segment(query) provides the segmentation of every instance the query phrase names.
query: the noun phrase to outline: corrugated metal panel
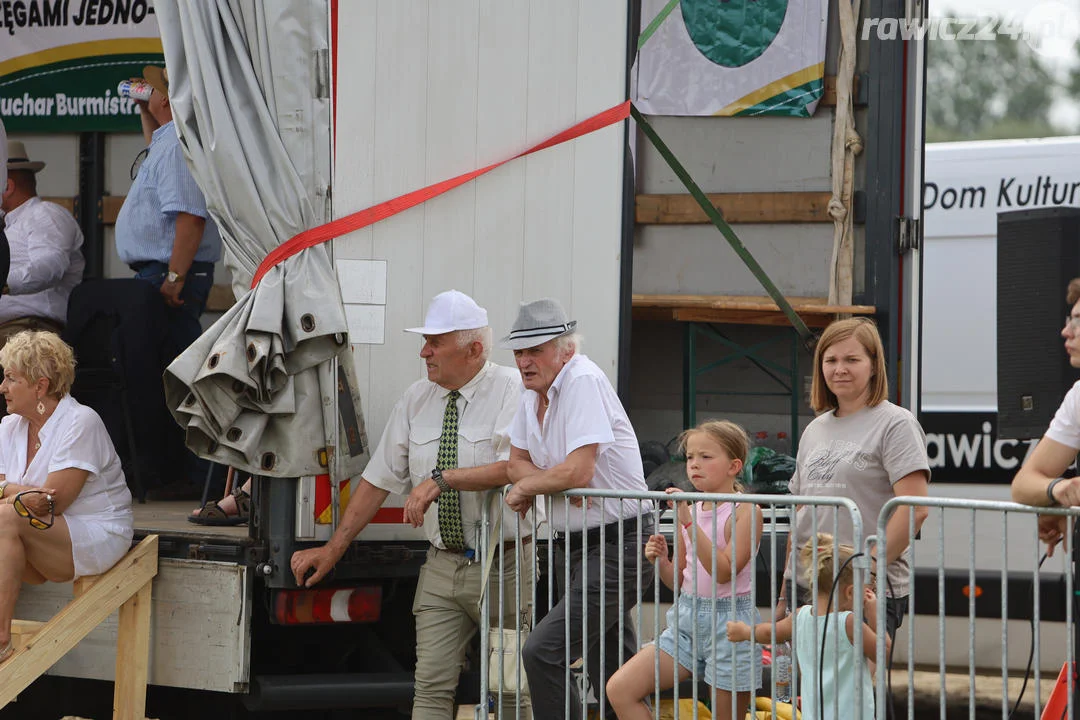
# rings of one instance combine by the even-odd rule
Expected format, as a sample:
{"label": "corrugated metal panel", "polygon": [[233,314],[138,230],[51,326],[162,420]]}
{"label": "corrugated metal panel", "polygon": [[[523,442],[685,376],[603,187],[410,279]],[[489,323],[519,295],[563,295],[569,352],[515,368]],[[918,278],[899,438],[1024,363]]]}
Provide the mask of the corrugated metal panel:
{"label": "corrugated metal panel", "polygon": [[[339,4],[336,163],[334,211],[338,217],[507,157],[625,99],[625,0],[463,0],[453,3],[383,2]],[[508,332],[520,300],[549,295],[561,299],[586,338],[585,352],[616,380],[623,129],[616,125],[576,141],[515,162],[410,211],[336,241],[335,258],[386,260],[387,283],[383,343],[354,346],[369,433],[374,443],[402,389],[421,376],[418,340],[401,329],[419,324],[432,295],[451,287],[471,294],[487,309],[496,338]],[[511,353],[496,349],[493,360],[510,366]]]}

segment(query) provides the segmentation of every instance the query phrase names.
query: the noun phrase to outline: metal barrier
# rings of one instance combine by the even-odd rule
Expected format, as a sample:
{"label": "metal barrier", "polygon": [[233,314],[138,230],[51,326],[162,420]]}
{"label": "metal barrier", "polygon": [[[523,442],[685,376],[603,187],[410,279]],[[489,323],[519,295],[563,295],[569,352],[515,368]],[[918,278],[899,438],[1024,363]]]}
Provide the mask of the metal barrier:
{"label": "metal barrier", "polygon": [[[855,549],[863,547],[863,522],[857,507],[850,499],[771,495],[602,491],[583,489],[545,498],[528,523],[519,518],[512,534],[485,518],[481,553],[490,590],[483,597],[481,617],[490,618],[492,633],[481,633],[481,700],[490,697],[496,718],[529,718],[536,699],[516,695],[506,688],[521,687],[527,678],[519,662],[529,629],[537,629],[537,620],[560,605],[556,585],[566,588],[579,583],[582,591],[556,610],[564,611],[561,718],[589,717],[590,693],[598,707],[605,707],[608,671],[623,666],[640,644],[627,648],[625,640],[643,629],[647,586],[652,585],[653,638],[660,637],[661,583],[643,554],[650,535],[661,532],[665,501],[755,504],[766,518],[784,508],[793,514],[795,506],[813,506],[831,512],[832,521],[819,521],[817,511],[812,515],[811,538],[821,530],[837,537],[850,531]],[[680,708],[680,694],[689,695],[692,711],[680,716],[698,718],[699,701],[707,699],[709,708],[717,709],[717,688],[712,684],[704,697],[698,686],[704,680],[696,662],[688,678],[690,692],[681,691],[678,658],[684,649],[677,610],[670,614],[676,660],[670,677],[661,677],[659,655],[653,657],[652,716],[659,719],[661,699],[669,686],[675,708]],[[708,631],[690,630],[690,651],[696,659],[706,641],[714,663],[726,635],[713,610]],[[767,538],[775,560],[778,535],[777,522],[759,534],[757,523],[751,524],[751,562],[757,565],[761,545]],[[870,557],[858,554],[852,563],[855,597],[861,598]],[[765,618],[772,618],[779,593],[779,569],[770,566]],[[606,641],[589,647],[588,627],[597,621],[602,637],[611,633],[623,640],[615,651]],[[716,583],[712,583],[712,597],[692,598],[691,607],[715,607],[722,598]],[[855,616],[855,647],[861,647],[863,608],[857,601],[852,609]],[[755,614],[759,605],[757,573],[751,571],[749,595]],[[775,675],[766,691],[751,691],[751,714],[756,694],[776,700],[777,691]],[[491,643],[504,635],[503,630],[511,631],[505,646],[492,657]],[[815,575],[812,584],[812,611],[817,616],[819,589]],[[730,677],[739,676],[735,652],[728,652]],[[856,682],[856,708],[861,708],[863,695],[872,691]],[[854,655],[856,677],[861,677],[865,660],[861,652]],[[547,589],[540,598],[529,576],[546,581]],[[791,688],[798,688],[799,664],[792,662]],[[604,519],[621,517],[630,523],[596,524],[597,515]],[[476,720],[488,717],[488,702],[476,706]],[[738,596],[736,573],[729,573],[730,596]],[[708,573],[716,578],[718,554],[705,551],[713,564]],[[679,608],[680,585],[674,582],[671,605]],[[816,622],[812,627],[814,649],[823,643]],[[786,558],[792,567],[800,549],[792,546]],[[503,680],[489,688],[490,671]],[[739,553],[738,536],[732,537],[732,555]],[[595,592],[588,591],[591,572],[596,574]],[[773,624],[768,645],[776,646],[776,628]],[[696,533],[692,539],[693,554],[700,558]],[[817,543],[812,546],[812,566],[817,567]],[[737,710],[737,696],[732,692],[731,714]],[[567,535],[556,532],[552,526],[572,529]],[[528,620],[510,628],[508,619]],[[580,527],[597,526],[591,533],[581,533]],[[691,503],[693,519],[697,523],[698,508]],[[580,622],[570,619],[580,607]],[[844,716],[859,719],[859,709]],[[597,683],[589,692],[590,674]],[[622,559],[608,557],[622,550]],[[751,645],[751,652],[760,655],[760,648]],[[580,642],[580,653],[569,650]],[[713,538],[723,528],[712,527]]]}
{"label": "metal barrier", "polygon": [[[908,536],[913,555],[908,578],[911,590],[905,622],[896,644],[904,648],[900,635],[906,636],[907,718],[915,718],[916,655],[926,656],[925,639],[937,636],[938,711],[941,718],[946,718],[948,695],[946,678],[959,679],[956,654],[948,642],[946,610],[946,577],[967,570],[966,584],[962,587],[968,603],[967,626],[955,629],[951,636],[966,634],[967,705],[971,719],[976,717],[980,686],[1001,682],[1000,710],[1002,718],[1013,717],[1023,692],[1033,693],[1033,718],[1043,717],[1044,699],[1042,689],[1043,624],[1039,612],[1050,598],[1040,597],[1041,569],[1040,555],[1046,547],[1039,540],[1035,515],[1059,516],[1065,519],[1064,547],[1058,550],[1065,563],[1072,557],[1074,522],[1080,508],[1035,508],[1009,502],[919,497],[896,497],[885,503],[877,522],[876,535],[867,539],[867,554],[873,544],[878,568],[883,567],[888,551],[886,538],[888,521],[898,507],[926,507],[931,510],[922,527],[924,539],[915,543],[914,512],[909,513]],[[1034,670],[1034,685],[1027,689],[1027,675],[1016,697],[1010,697],[1009,624],[1030,619],[1031,639],[1028,671]],[[999,638],[978,630],[994,620],[989,614],[975,575],[994,565],[995,553],[1000,580]],[[1015,548],[1033,548],[1029,565],[1017,569],[1025,571],[1032,568],[1030,618],[1010,611],[1009,598],[1027,583],[1010,576],[1010,554],[1015,566],[1019,561]],[[1065,667],[1072,667],[1075,649],[1073,606],[1073,571],[1066,566],[1062,568],[1065,621],[1062,628]],[[877,672],[876,697],[879,718],[887,716],[882,708],[896,710],[887,717],[902,717],[896,697],[891,694],[892,672]],[[1065,672],[1065,689],[1051,696],[1054,717],[1074,718],[1072,673]],[[926,544],[936,557],[937,587],[915,586],[915,565],[928,566]],[[877,636],[881,638],[885,624],[884,608],[887,574],[877,573]],[[937,615],[916,614],[916,594],[937,593]],[[893,669],[882,642],[877,643],[877,668]],[[996,549],[978,541],[980,536],[1000,530],[1000,546]],[[959,533],[969,536],[965,555],[960,544],[946,539]],[[999,667],[1000,678],[976,672]],[[928,689],[924,681],[920,689],[924,704]],[[988,710],[984,701],[979,717],[986,717]],[[979,602],[983,619],[977,619],[976,607]],[[992,652],[1000,638],[1000,655]],[[916,648],[916,640],[923,642],[922,653]],[[1010,516],[1019,515],[1010,526]]]}
{"label": "metal barrier", "polygon": [[[1073,569],[1068,564],[1074,552],[1073,528],[1080,509],[1039,508],[986,500],[896,497],[885,504],[877,520],[876,535],[865,538],[857,507],[848,499],[747,495],[638,493],[579,490],[544,499],[545,513],[527,523],[519,519],[513,533],[499,531],[494,553],[483,555],[495,567],[481,613],[496,631],[511,630],[507,651],[490,657],[491,638],[485,633],[481,641],[481,697],[495,696],[496,717],[531,718],[531,706],[499,684],[489,688],[489,670],[518,687],[528,680],[519,659],[526,639],[515,619],[532,628],[561,599],[555,585],[570,586],[573,563],[564,545],[581,540],[579,575],[600,577],[591,604],[587,584],[569,602],[580,607],[580,622],[564,622],[561,717],[584,717],[607,700],[605,682],[589,687],[590,668],[617,668],[629,660],[630,647],[587,643],[587,628],[592,621],[621,638],[628,632],[660,637],[662,590],[642,552],[650,534],[664,534],[669,541],[680,532],[665,519],[664,501],[756,504],[767,518],[799,506],[833,507],[831,522],[812,514],[811,537],[821,530],[839,537],[841,517],[850,523],[855,548],[865,548],[853,561],[853,596],[860,599],[872,556],[882,569],[888,556],[887,525],[898,507],[926,507],[930,513],[916,542],[915,512],[908,513],[907,539],[911,550],[908,605],[893,648],[903,665],[893,668],[893,655],[886,652],[886,599],[890,592],[887,572],[877,573],[875,704],[877,718],[924,717],[936,691],[937,713],[942,719],[961,702],[973,718],[998,714],[986,704],[986,685],[1000,683],[1000,717],[1014,717],[1022,692],[1032,699],[1033,717],[1075,717],[1073,673],[1062,672],[1061,686],[1052,694],[1041,687],[1046,662],[1072,667],[1076,655]],[[695,664],[687,681],[679,682],[677,661],[670,677],[662,676],[658,657],[653,667],[652,716],[659,719],[661,699],[675,704],[675,717],[697,717],[700,700],[717,711],[717,688],[700,689],[704,677]],[[1063,517],[1066,524],[1063,545],[1055,555],[1058,570],[1043,569],[1039,559],[1046,547],[1037,538],[1036,515]],[[757,572],[751,573],[750,596],[768,622],[779,597],[779,567],[768,567],[768,594],[760,598]],[[635,521],[629,533],[621,523],[590,535],[571,532],[569,540],[556,534],[552,527],[583,527],[597,512],[602,516],[622,515]],[[690,654],[698,658],[704,646],[715,659],[723,631],[713,612],[710,627],[689,631]],[[756,564],[765,553],[775,560],[779,526],[771,521],[759,535],[755,522],[750,537]],[[968,618],[946,619],[946,585],[960,576],[967,580],[963,588]],[[1032,685],[1009,674],[1017,652],[1023,652],[1029,626]],[[833,696],[830,716],[858,718],[868,688],[857,682],[850,712]],[[863,607],[851,602],[853,647],[862,647]],[[985,577],[988,568],[999,576],[1000,596],[983,595],[976,572]],[[1058,602],[1063,606],[1064,623],[1045,623],[1042,610]],[[936,568],[937,584],[915,582],[915,566]],[[792,664],[791,688],[799,688],[799,675],[829,666]],[[677,657],[684,648],[677,610],[670,617]],[[1040,582],[1060,576],[1061,597],[1048,597]],[[811,613],[820,614],[817,598],[830,594],[813,580]],[[608,561],[627,543],[635,549],[633,561]],[[906,671],[906,703],[890,691]],[[776,677],[755,694],[776,700]],[[482,527],[483,547],[492,548],[493,527]],[[685,594],[676,583],[669,597],[674,608]],[[863,655],[854,653],[855,677],[863,677]],[[812,647],[821,650],[825,641],[814,624]],[[793,546],[779,556],[792,564],[800,549]],[[915,677],[919,656],[932,672]],[[962,682],[966,665],[966,699],[952,687]],[[487,703],[476,706],[476,718],[488,717]],[[733,678],[739,671],[732,653],[727,670]],[[716,605],[718,590],[714,584],[712,595],[698,600]],[[841,672],[835,644],[833,674]],[[729,577],[731,595],[738,595],[735,577]],[[706,552],[712,559],[711,573],[715,578],[717,555]],[[936,666],[925,663],[936,647]],[[936,596],[936,613],[925,608]],[[644,618],[649,604],[653,610],[649,624]],[[957,534],[968,537],[967,543],[956,543]],[[775,623],[768,644],[775,645]],[[570,653],[573,644],[580,644],[581,652]],[[695,535],[692,550],[700,553]],[[817,565],[815,544],[811,565]]]}

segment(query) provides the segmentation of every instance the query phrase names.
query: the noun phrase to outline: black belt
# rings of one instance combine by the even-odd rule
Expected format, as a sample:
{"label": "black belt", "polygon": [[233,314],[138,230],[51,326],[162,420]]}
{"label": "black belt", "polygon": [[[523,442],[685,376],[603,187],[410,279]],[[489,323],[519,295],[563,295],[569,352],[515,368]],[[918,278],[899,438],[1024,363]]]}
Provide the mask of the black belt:
{"label": "black belt", "polygon": [[[622,527],[623,539],[636,539],[640,520],[636,517],[632,517],[584,530],[553,532],[553,541],[564,544],[568,542],[572,546],[578,546],[584,541],[587,546],[595,546],[602,541],[608,544],[619,543],[619,528]],[[648,535],[652,534],[653,526],[651,518],[643,518],[641,524],[642,538],[647,539]]]}
{"label": "black belt", "polygon": [[[130,263],[129,266],[134,272],[140,272],[145,268],[151,265],[162,264],[167,265],[168,263],[157,261],[152,261],[148,260]],[[197,271],[205,271],[214,267],[214,263],[203,261],[196,261],[192,263],[188,272]]]}

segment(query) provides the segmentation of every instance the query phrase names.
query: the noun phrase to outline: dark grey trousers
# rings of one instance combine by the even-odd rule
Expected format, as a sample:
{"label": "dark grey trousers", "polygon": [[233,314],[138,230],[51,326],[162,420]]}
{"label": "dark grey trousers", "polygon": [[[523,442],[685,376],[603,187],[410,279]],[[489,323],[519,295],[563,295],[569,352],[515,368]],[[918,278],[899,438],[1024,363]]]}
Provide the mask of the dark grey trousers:
{"label": "dark grey trousers", "polygon": [[[534,718],[538,720],[580,720],[582,716],[580,697],[572,677],[569,689],[566,682],[566,667],[585,657],[585,667],[595,695],[599,697],[610,675],[639,650],[630,611],[639,601],[636,573],[640,564],[642,574],[641,591],[649,587],[653,579],[653,567],[644,557],[644,545],[652,531],[651,522],[640,533],[626,534],[621,547],[617,537],[608,537],[602,563],[599,543],[584,551],[579,547],[567,547],[560,543],[554,548],[553,581],[557,583],[560,599],[534,629],[522,650],[523,662],[528,677]],[[623,567],[623,589],[619,587],[619,564]],[[601,624],[601,586],[603,591],[604,618]],[[569,582],[566,573],[566,554],[569,553]],[[610,711],[606,699],[601,718]],[[601,645],[604,649],[604,668],[600,663]],[[570,702],[568,714],[564,703],[569,692]],[[583,626],[586,613],[588,621],[583,641]],[[619,613],[620,596],[624,613]],[[569,625],[569,646],[566,640]]]}

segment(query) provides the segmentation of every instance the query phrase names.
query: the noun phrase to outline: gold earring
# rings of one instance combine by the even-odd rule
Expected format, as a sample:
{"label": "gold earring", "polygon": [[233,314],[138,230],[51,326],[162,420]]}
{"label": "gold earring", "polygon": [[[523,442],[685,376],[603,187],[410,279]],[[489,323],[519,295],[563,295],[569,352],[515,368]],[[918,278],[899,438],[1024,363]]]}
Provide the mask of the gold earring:
{"label": "gold earring", "polygon": [[39,415],[45,415],[46,408],[43,402],[40,399],[36,407],[36,410]]}

